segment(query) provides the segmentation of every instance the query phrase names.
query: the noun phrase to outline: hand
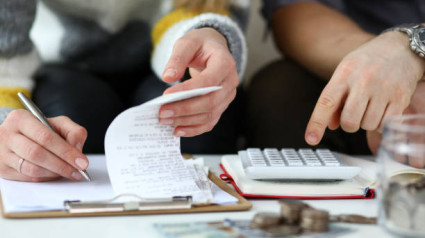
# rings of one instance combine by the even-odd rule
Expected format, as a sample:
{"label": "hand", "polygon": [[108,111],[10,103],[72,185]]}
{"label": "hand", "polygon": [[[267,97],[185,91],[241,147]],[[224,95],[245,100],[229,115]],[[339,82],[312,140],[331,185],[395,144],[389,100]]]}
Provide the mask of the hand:
{"label": "hand", "polygon": [[[415,92],[412,97],[412,99],[408,107],[404,110],[403,114],[425,114],[425,79],[418,82]],[[375,130],[375,131],[366,131],[368,145],[372,153],[375,154],[377,153],[382,137],[382,135],[379,131]],[[409,159],[409,164],[415,167],[422,168],[425,166],[424,162],[421,160]],[[403,162],[407,162],[405,156],[400,156],[397,161]]]}
{"label": "hand", "polygon": [[177,102],[166,104],[161,107],[159,114],[161,124],[176,126],[174,133],[177,136],[195,136],[212,130],[215,125],[218,121],[221,115],[236,96],[236,91],[239,81],[235,62],[228,48],[226,40],[220,33],[211,28],[203,28],[191,31],[181,38],[175,43],[171,57],[165,68],[163,76],[163,80],[168,83],[176,82],[184,75],[186,68],[189,68],[191,78],[181,83],[179,83],[167,89],[164,94],[211,86],[222,86],[222,89],[209,94]]}
{"label": "hand", "polygon": [[340,125],[345,132],[356,132],[360,127],[368,131],[379,129],[383,118],[393,115],[401,115],[408,105],[418,82],[423,76],[425,69],[425,60],[414,54],[409,47],[408,39],[405,34],[398,32],[387,32],[366,43],[346,56],[337,67],[332,77],[319,98],[307,127],[305,137],[308,144],[315,145],[319,143],[326,128],[337,129]]}
{"label": "hand", "polygon": [[[49,119],[49,122],[56,131],[54,132],[44,125],[29,112],[25,110],[15,110],[10,113],[6,119],[0,126],[0,177],[11,180],[38,182],[57,179],[61,176],[73,180],[81,180],[82,176],[77,169],[85,170],[88,166],[88,159],[82,152],[82,148],[87,136],[86,130],[82,127],[76,124],[66,117],[62,116]],[[17,170],[18,162],[22,158],[24,161],[21,166],[21,174]]]}

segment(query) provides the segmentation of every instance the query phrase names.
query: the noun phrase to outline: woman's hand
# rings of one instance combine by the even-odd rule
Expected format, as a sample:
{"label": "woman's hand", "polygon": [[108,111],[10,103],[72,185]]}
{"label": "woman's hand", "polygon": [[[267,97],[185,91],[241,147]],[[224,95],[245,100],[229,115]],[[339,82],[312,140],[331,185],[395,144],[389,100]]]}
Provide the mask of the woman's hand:
{"label": "woman's hand", "polygon": [[221,115],[236,96],[236,88],[239,82],[235,61],[232,56],[227,45],[226,39],[217,30],[210,28],[202,28],[191,31],[175,42],[172,54],[165,68],[163,75],[163,80],[168,83],[172,83],[177,81],[182,78],[187,68],[189,68],[191,78],[181,83],[179,83],[167,89],[164,93],[165,94],[211,86],[222,86],[222,89],[209,94],[185,100],[168,104],[162,106],[159,113],[159,123],[167,125],[171,125],[176,127],[174,133],[176,136],[187,137],[195,136],[212,130],[215,125],[218,121]]}
{"label": "woman's hand", "polygon": [[[38,182],[57,179],[62,176],[72,180],[81,180],[82,176],[77,169],[85,170],[88,166],[88,159],[81,151],[87,136],[86,130],[66,117],[62,116],[48,119],[55,131],[54,132],[44,125],[29,112],[25,110],[15,110],[10,113],[6,119],[0,126],[0,177],[11,180]],[[24,159],[20,167],[19,165],[20,159]]]}

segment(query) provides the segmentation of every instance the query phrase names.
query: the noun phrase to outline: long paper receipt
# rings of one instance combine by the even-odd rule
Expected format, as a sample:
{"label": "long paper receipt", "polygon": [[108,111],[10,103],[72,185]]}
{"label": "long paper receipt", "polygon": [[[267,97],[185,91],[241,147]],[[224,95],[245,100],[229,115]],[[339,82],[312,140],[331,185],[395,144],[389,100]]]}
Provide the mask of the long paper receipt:
{"label": "long paper receipt", "polygon": [[108,172],[113,189],[116,194],[125,194],[132,193],[147,198],[159,198],[164,197],[192,195],[194,201],[202,202],[208,199],[206,194],[197,185],[193,177],[197,173],[193,171],[193,166],[189,166],[185,163],[180,151],[180,138],[173,135],[174,127],[159,124],[158,119],[158,113],[161,105],[198,96],[212,92],[222,87],[208,87],[165,95],[154,99],[143,104],[129,109],[118,115],[110,125],[105,136],[105,152]]}

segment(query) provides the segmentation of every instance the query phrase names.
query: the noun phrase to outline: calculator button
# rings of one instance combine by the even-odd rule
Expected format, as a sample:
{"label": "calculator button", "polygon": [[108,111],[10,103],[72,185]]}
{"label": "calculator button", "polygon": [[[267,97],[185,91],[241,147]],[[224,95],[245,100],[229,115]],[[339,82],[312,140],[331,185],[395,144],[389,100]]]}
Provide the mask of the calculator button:
{"label": "calculator button", "polygon": [[247,150],[248,158],[250,161],[252,165],[252,166],[257,167],[263,167],[267,166],[266,161],[265,163],[265,158],[263,155],[262,151],[258,148],[248,148]]}
{"label": "calculator button", "polygon": [[304,163],[300,161],[288,161],[288,166],[304,166]]}
{"label": "calculator button", "polygon": [[336,167],[340,166],[340,163],[338,162],[334,163],[324,163],[326,167],[327,166],[332,167]]}
{"label": "calculator button", "polygon": [[306,161],[306,165],[309,166],[322,166],[322,163],[319,161]]}
{"label": "calculator button", "polygon": [[281,153],[285,160],[292,159],[300,159],[300,157],[297,152],[293,149],[281,149]]}
{"label": "calculator button", "polygon": [[265,149],[264,150],[264,154],[266,158],[271,166],[275,166],[280,167],[285,166],[283,159],[278,150],[273,148],[267,148]]}

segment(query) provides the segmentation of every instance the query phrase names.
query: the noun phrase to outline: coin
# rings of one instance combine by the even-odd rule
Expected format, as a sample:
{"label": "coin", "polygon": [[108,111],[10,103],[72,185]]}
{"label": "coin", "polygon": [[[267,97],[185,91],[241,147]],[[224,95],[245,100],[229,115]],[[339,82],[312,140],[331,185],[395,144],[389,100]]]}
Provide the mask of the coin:
{"label": "coin", "polygon": [[330,221],[335,222],[351,223],[364,224],[377,224],[376,217],[367,217],[359,215],[351,214],[340,214],[342,215],[330,216]]}
{"label": "coin", "polygon": [[301,212],[302,218],[310,218],[327,219],[328,221],[329,217],[329,213],[328,211],[311,208],[306,208],[308,209],[303,209],[302,214]]}
{"label": "coin", "polygon": [[293,235],[300,234],[302,231],[301,227],[293,225],[281,225],[279,226],[268,228],[264,230],[264,234],[269,237],[283,237]]}
{"label": "coin", "polygon": [[305,231],[314,232],[325,232],[329,230],[329,212],[312,208],[302,209],[301,216],[300,224],[301,228]]}
{"label": "coin", "polygon": [[279,225],[281,221],[281,219],[280,215],[275,213],[270,213],[265,212],[261,213],[257,213],[254,217],[251,222],[251,228],[256,229],[261,229],[265,228]]}
{"label": "coin", "polygon": [[294,224],[298,223],[302,209],[309,208],[309,205],[299,200],[293,199],[280,199],[279,201],[281,208],[281,213],[282,219],[285,224]]}

